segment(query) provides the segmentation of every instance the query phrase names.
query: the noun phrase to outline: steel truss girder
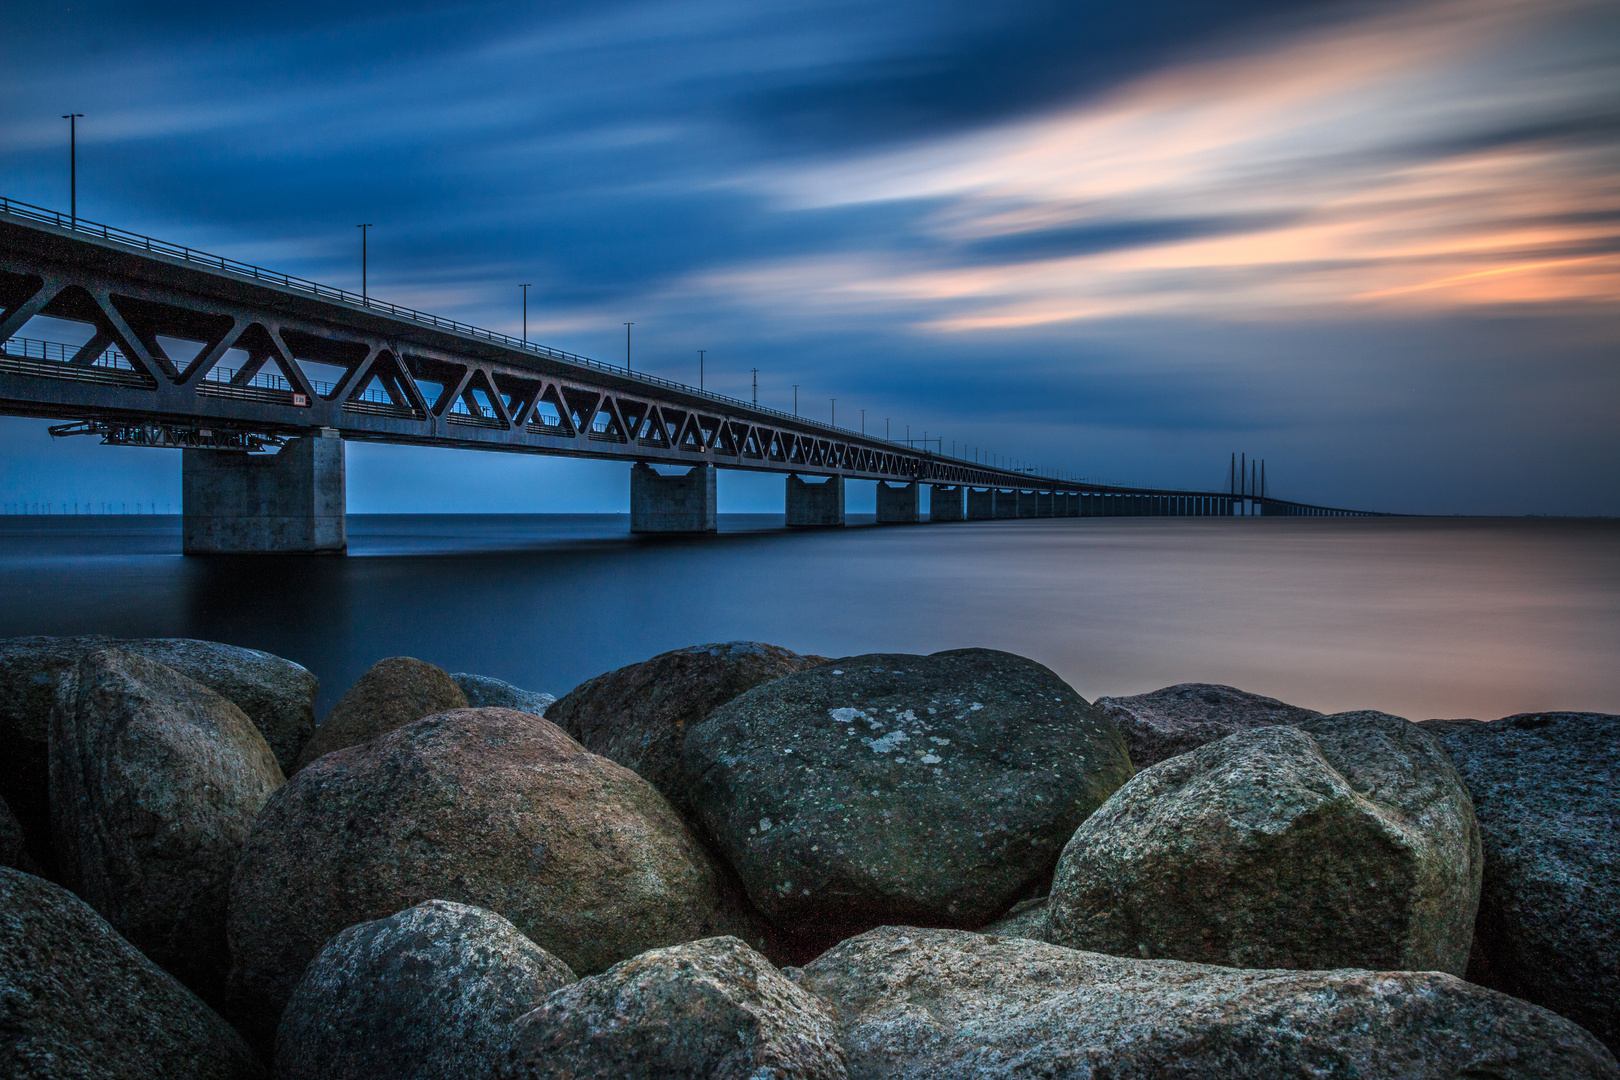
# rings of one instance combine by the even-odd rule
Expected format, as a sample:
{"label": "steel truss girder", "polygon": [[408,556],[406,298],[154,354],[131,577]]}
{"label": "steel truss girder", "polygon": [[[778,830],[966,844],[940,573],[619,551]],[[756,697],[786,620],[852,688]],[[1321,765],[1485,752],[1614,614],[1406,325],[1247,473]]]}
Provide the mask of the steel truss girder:
{"label": "steel truss girder", "polygon": [[[727,468],[972,487],[1163,497],[1184,494],[1047,479],[948,458],[619,371],[514,347],[341,300],[300,293],[251,277],[0,213],[0,413],[111,424],[158,425],[278,439],[329,428],[345,439],[624,460],[674,467],[705,463]],[[37,314],[90,323],[91,339],[63,363],[19,357],[5,346]],[[329,387],[317,386],[299,361],[328,365],[340,372]],[[196,343],[193,355],[178,362],[159,341],[165,337]],[[229,379],[208,378],[233,349],[245,358]],[[130,369],[106,370],[95,362],[109,347],[122,353]],[[286,389],[255,385],[267,367],[287,383]],[[1318,509],[1286,503],[1294,514]]]}

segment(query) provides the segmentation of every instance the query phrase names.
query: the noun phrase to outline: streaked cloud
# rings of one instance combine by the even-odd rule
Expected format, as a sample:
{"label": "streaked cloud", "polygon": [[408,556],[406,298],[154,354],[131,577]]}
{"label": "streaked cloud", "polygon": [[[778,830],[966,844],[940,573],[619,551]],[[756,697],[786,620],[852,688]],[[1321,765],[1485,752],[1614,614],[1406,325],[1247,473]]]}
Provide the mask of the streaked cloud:
{"label": "streaked cloud", "polygon": [[818,167],[755,173],[742,183],[804,213],[875,204],[921,204],[922,251],[875,248],[726,269],[697,286],[827,312],[888,308],[933,331],[988,330],[1109,317],[1174,314],[1236,319],[1331,314],[1360,309],[1557,308],[1615,304],[1620,295],[1620,35],[1593,32],[1616,22],[1611,7],[1578,1],[1476,0],[1369,18],[1158,71],[1076,107],[976,132]]}

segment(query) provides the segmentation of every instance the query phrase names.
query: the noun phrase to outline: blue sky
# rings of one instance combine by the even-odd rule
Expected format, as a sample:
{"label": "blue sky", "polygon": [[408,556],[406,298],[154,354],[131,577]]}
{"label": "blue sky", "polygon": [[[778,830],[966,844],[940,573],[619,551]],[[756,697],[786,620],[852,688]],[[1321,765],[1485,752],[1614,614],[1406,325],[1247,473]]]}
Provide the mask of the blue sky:
{"label": "blue sky", "polygon": [[[80,112],[80,214],[335,284],[358,284],[358,221],[373,222],[369,288],[380,297],[515,332],[521,282],[530,282],[529,336],[590,356],[622,358],[624,321],[634,319],[636,366],[693,382],[702,347],[710,387],[744,396],[758,366],[762,401],[824,416],[835,397],[841,422],[867,417],[1087,476],[1163,486],[1216,487],[1234,450],[1265,458],[1275,492],[1304,500],[1414,512],[1617,514],[1620,502],[1620,8],[1581,0],[1476,0],[1392,5],[1182,1],[1155,4],[677,1],[664,3],[527,4],[29,5],[0,40],[0,185],[11,198],[66,206],[66,111]],[[350,447],[351,510],[624,510],[628,470],[623,466],[374,446]],[[41,422],[0,419],[4,501],[179,501],[177,455],[48,440]],[[780,478],[725,476],[721,510],[779,510]]]}

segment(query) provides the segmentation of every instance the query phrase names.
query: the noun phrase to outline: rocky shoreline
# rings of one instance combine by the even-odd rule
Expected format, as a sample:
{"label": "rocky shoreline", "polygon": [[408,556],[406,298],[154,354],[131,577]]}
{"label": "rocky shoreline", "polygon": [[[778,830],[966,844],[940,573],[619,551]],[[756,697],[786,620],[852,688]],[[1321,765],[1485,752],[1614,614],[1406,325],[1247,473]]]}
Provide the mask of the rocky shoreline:
{"label": "rocky shoreline", "polygon": [[1602,1077],[1619,1080],[1620,1016],[1620,716],[1572,712],[1417,722],[1370,711],[1327,716],[1231,688],[1193,684],[1090,703],[1035,661],[985,649],[825,658],[746,641],[690,647],[595,677],[560,699],[402,656],[379,660],[316,726],[316,679],[292,661],[215,642],[89,638],[0,639],[0,1076],[23,1078],[561,1078]]}

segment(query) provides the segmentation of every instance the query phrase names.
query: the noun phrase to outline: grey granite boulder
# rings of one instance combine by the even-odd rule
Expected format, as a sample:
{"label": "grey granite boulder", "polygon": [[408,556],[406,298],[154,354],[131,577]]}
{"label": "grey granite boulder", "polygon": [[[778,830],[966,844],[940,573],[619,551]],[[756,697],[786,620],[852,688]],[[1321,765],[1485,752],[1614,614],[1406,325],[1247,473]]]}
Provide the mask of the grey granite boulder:
{"label": "grey granite boulder", "polygon": [[239,1035],[204,1003],[125,940],[84,902],[58,886],[15,870],[0,868],[0,1075],[9,1080],[261,1080],[265,1072]]}
{"label": "grey granite boulder", "polygon": [[465,672],[450,674],[450,678],[462,690],[470,707],[492,707],[507,708],[544,716],[548,707],[558,699],[552,694],[529,691],[495,678]]}
{"label": "grey granite boulder", "polygon": [[840,944],[801,970],[796,981],[834,1014],[852,1080],[1022,1080],[1035,1077],[1101,1080],[1317,1080],[1321,1078],[1399,1078],[1403,1080],[1613,1080],[1620,1075],[1613,1056],[1591,1035],[1550,1011],[1437,972],[1243,970],[1178,962],[1111,957],[1027,940],[957,931],[883,927]]}
{"label": "grey granite boulder", "polygon": [[1243,730],[1269,726],[1291,726],[1323,714],[1224,685],[1189,683],[1176,685],[1140,695],[1098,698],[1097,709],[1117,726],[1125,738],[1133,765],[1139,770]]}
{"label": "grey granite boulder", "polygon": [[293,994],[276,1032],[276,1080],[459,1080],[490,1077],[509,1046],[514,1021],[576,978],[565,964],[524,937],[509,921],[492,912],[451,901],[430,900],[390,917],[349,927],[331,940],[309,966]]}
{"label": "grey granite boulder", "polygon": [[436,713],[469,707],[469,700],[450,676],[437,666],[409,657],[391,657],[375,662],[345,694],[305,744],[294,771],[325,754],[367,742],[402,725]]}
{"label": "grey granite boulder", "polygon": [[1049,897],[1044,896],[1021,901],[995,921],[979,928],[980,933],[1002,936],[1025,938],[1044,941],[1048,939],[1048,913]]}
{"label": "grey granite boulder", "polygon": [[87,654],[63,683],[50,728],[52,819],[63,883],[83,898],[136,947],[211,1003],[219,1003],[228,966],[225,933],[228,888],[237,859],[261,807],[284,781],[269,745],[242,710],[209,688],[160,663],[110,647]]}
{"label": "grey granite boulder", "polygon": [[1299,728],[1273,727],[1242,732],[1145,769],[1076,830],[1056,871],[1049,905],[1050,942],[1117,955],[1177,959],[1239,967],[1408,969],[1465,973],[1482,870],[1480,844],[1468,792],[1438,741],[1416,724],[1386,714],[1361,712],[1314,719]]}
{"label": "grey granite boulder", "polygon": [[1464,721],[1426,722],[1448,751],[1472,793],[1484,851],[1484,881],[1467,978],[1550,1008],[1582,1025],[1620,1054],[1620,715],[1562,712],[1516,715],[1492,722]]}
{"label": "grey granite boulder", "polygon": [[309,963],[336,933],[357,923],[386,917],[432,897],[493,910],[576,972],[593,973],[650,948],[746,929],[727,903],[710,856],[660,794],[634,773],[583,748],[543,718],[509,709],[464,709],[422,718],[362,745],[322,756],[297,774],[265,806],[245,847],[231,886],[229,1015],[256,1045],[268,1045],[283,1007]]}
{"label": "grey granite boulder", "polygon": [[847,1075],[833,1025],[824,1008],[775,969],[765,958],[734,937],[717,937],[644,953],[559,991],[519,1021],[502,1075],[505,1080],[674,1080],[679,1077],[712,1080],[845,1080]]}
{"label": "grey granite boulder", "polygon": [[575,688],[548,709],[546,715],[589,749],[622,764],[653,784],[684,813],[689,813],[682,773],[681,754],[686,731],[715,709],[752,688],[823,662],[823,657],[807,657],[776,646],[754,642],[733,642],[680,648],[598,676]]}
{"label": "grey granite boulder", "polygon": [[692,803],[710,836],[741,878],[753,903],[787,932],[821,946],[877,924],[904,921],[978,927],[1047,880],[1067,837],[1131,774],[1124,744],[1116,729],[1050,670],[1026,658],[992,650],[964,649],[925,656],[880,654],[843,658],[755,687],[687,731],[683,760]]}
{"label": "grey granite boulder", "polygon": [[265,652],[213,642],[184,639],[115,639],[99,636],[69,637],[35,637],[0,639],[0,797],[7,799],[24,831],[30,854],[48,877],[57,874],[50,822],[48,779],[48,725],[55,682],[89,652],[111,646],[155,660],[212,689],[242,709],[269,743],[284,774],[292,766],[302,745],[314,729],[313,705],[318,691],[318,679],[300,665]]}

